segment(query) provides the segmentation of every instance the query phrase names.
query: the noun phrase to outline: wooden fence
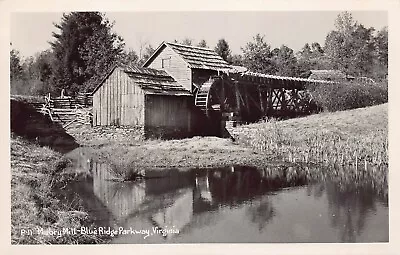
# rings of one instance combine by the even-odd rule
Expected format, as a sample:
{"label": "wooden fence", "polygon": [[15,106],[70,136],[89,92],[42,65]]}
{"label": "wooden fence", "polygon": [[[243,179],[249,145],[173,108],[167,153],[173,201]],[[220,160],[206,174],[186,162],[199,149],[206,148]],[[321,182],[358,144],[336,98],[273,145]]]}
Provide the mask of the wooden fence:
{"label": "wooden fence", "polygon": [[40,112],[49,116],[52,121],[59,123],[65,128],[69,127],[73,124],[84,125],[92,125],[92,96],[89,94],[80,94],[75,97],[67,97],[63,96],[55,98],[51,98],[50,94],[45,97],[45,103],[32,103],[30,104]]}
{"label": "wooden fence", "polygon": [[79,94],[75,97],[62,97],[52,98],[48,97],[48,101],[50,102],[50,107],[54,108],[69,109],[73,109],[77,107],[81,107],[85,108],[88,107],[92,107],[93,99],[92,95],[86,94]]}

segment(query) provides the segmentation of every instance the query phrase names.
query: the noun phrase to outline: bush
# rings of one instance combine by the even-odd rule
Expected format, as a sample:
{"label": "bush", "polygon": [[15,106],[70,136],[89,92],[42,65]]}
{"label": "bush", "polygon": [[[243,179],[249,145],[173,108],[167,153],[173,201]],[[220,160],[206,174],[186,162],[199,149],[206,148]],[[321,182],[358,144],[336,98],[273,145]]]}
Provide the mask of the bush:
{"label": "bush", "polygon": [[386,82],[375,83],[346,82],[348,83],[322,84],[312,84],[307,88],[310,92],[315,103],[325,111],[338,111],[359,108],[385,103],[388,101],[388,87]]}

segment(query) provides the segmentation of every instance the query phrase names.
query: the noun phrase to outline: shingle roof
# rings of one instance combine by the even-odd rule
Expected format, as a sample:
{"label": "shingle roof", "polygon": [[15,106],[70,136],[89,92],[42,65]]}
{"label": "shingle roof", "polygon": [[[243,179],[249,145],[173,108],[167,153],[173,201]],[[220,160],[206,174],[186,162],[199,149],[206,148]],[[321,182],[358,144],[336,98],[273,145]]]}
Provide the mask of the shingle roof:
{"label": "shingle roof", "polygon": [[126,66],[122,67],[123,71],[137,84],[147,93],[153,94],[172,95],[191,95],[190,92],[180,85],[167,73],[163,70],[159,70],[134,66]]}
{"label": "shingle roof", "polygon": [[231,66],[221,57],[213,50],[208,48],[199,47],[167,42],[163,42],[155,51],[151,57],[142,65],[147,66],[161,50],[167,47],[171,48],[175,52],[187,63],[190,68],[206,69],[213,70],[226,70],[231,69]]}
{"label": "shingle roof", "polygon": [[311,73],[309,77],[308,77],[309,79],[328,80],[334,81],[343,80],[347,78],[346,74],[345,74],[339,70],[310,70]]}
{"label": "shingle roof", "polygon": [[208,48],[191,46],[174,43],[165,42],[165,44],[172,48],[176,52],[189,64],[191,68],[208,69],[217,70],[226,69],[230,69],[231,67],[226,61],[213,50]]}
{"label": "shingle roof", "polygon": [[120,68],[124,72],[131,78],[133,82],[139,86],[147,94],[172,95],[177,95],[192,96],[192,94],[182,86],[177,83],[170,75],[163,70],[159,70],[148,68],[133,66],[128,66],[116,65],[105,78],[96,88],[92,93],[93,95],[97,89],[102,85],[104,81],[116,68]]}

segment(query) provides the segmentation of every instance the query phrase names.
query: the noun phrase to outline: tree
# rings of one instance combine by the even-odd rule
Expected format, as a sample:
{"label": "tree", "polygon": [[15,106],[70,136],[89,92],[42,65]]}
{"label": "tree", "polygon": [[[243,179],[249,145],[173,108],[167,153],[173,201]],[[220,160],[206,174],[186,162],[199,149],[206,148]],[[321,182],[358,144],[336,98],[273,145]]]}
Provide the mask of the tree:
{"label": "tree", "polygon": [[350,73],[360,76],[365,75],[371,76],[373,71],[375,48],[375,44],[373,35],[374,31],[374,28],[365,28],[363,25],[359,24],[351,34],[352,39],[350,43],[350,46],[352,50],[352,64],[348,69]]}
{"label": "tree", "polygon": [[357,24],[354,20],[350,12],[349,12],[346,11],[339,14],[338,15],[335,21],[335,25],[336,31],[343,35],[345,37],[349,37],[353,31],[354,30],[354,26],[358,25]]}
{"label": "tree", "polygon": [[137,65],[139,60],[139,56],[137,54],[133,49],[129,49],[128,51],[123,51],[120,57],[120,58],[119,62],[125,65],[131,66],[133,65]]}
{"label": "tree", "polygon": [[323,48],[321,46],[318,42],[313,42],[311,47],[312,53],[312,54],[315,58],[315,56],[321,56],[319,55],[324,54]]}
{"label": "tree", "polygon": [[282,45],[279,49],[277,48],[272,51],[273,59],[274,59],[277,70],[276,74],[280,75],[289,76],[295,76],[297,73],[297,60],[295,56],[294,55],[293,50],[285,45]]}
{"label": "tree", "polygon": [[10,90],[11,94],[29,94],[29,89],[24,79],[25,76],[22,64],[20,63],[22,62],[18,51],[13,49],[10,52]]}
{"label": "tree", "polygon": [[375,42],[377,50],[377,58],[381,64],[385,65],[386,67],[388,64],[388,31],[387,27],[384,27],[378,32],[375,38]]}
{"label": "tree", "polygon": [[69,93],[74,94],[80,91],[89,90],[94,86],[103,75],[117,60],[124,47],[123,39],[116,34],[112,32],[113,24],[102,14],[98,12],[73,12],[68,14],[63,14],[60,24],[54,24],[60,31],[60,33],[53,33],[55,41],[51,43],[55,59],[52,80],[57,90],[66,89]]}
{"label": "tree", "polygon": [[40,81],[45,82],[49,82],[53,72],[53,68],[54,56],[52,51],[51,50],[47,50],[42,52],[37,56],[37,57],[34,64],[34,71],[37,75],[37,77]]}
{"label": "tree", "polygon": [[216,53],[222,57],[223,59],[229,63],[231,63],[232,59],[231,52],[228,42],[223,38],[217,42],[217,44],[215,48]]}
{"label": "tree", "polygon": [[383,27],[377,34],[374,39],[376,49],[375,58],[374,70],[375,78],[378,79],[385,79],[388,73],[388,32],[387,27]]}
{"label": "tree", "polygon": [[148,45],[144,48],[144,52],[142,57],[138,63],[140,65],[141,65],[148,60],[149,57],[153,54],[155,50],[151,44],[146,44]]}
{"label": "tree", "polygon": [[29,84],[30,88],[30,93],[33,94],[41,95],[49,93],[55,93],[53,85],[52,87],[51,79],[53,72],[53,66],[54,58],[52,50],[46,50],[30,58],[24,62],[27,83]]}
{"label": "tree", "polygon": [[203,38],[198,44],[197,46],[199,47],[208,48],[207,43]]}
{"label": "tree", "polygon": [[306,43],[303,47],[297,54],[297,76],[308,77],[310,73],[309,70],[322,69],[330,69],[330,62],[325,55],[323,49],[319,43],[313,42],[312,44]]}
{"label": "tree", "polygon": [[244,64],[243,61],[243,56],[239,54],[233,54],[231,60],[232,64],[231,62],[232,65],[242,66]]}
{"label": "tree", "polygon": [[10,52],[10,80],[14,80],[22,78],[22,69],[20,56],[18,51],[14,49],[13,48]]}
{"label": "tree", "polygon": [[186,45],[191,46],[193,44],[193,40],[189,38],[185,38],[182,42],[183,45]]}
{"label": "tree", "polygon": [[356,27],[356,23],[349,12],[343,12],[337,16],[335,22],[335,26],[336,30],[329,32],[326,38],[325,43],[325,51],[332,64],[331,68],[341,70],[346,72],[352,64],[352,50],[350,47],[351,40],[351,36]]}
{"label": "tree", "polygon": [[366,28],[362,25],[354,21],[351,14],[347,12],[343,13],[339,14],[335,22],[336,30],[329,32],[325,41],[325,48],[324,50],[331,63],[331,68],[341,70],[346,73],[358,76],[361,75],[372,75],[374,52],[374,43],[373,36],[374,28]]}
{"label": "tree", "polygon": [[307,42],[303,47],[300,52],[301,57],[304,58],[310,58],[312,54],[312,51],[310,46]]}
{"label": "tree", "polygon": [[270,45],[264,41],[264,37],[259,34],[253,37],[253,42],[248,42],[244,48],[242,48],[243,54],[243,65],[249,69],[250,71],[263,73],[268,74],[275,74],[277,70],[275,63],[272,57],[272,54],[270,49]]}

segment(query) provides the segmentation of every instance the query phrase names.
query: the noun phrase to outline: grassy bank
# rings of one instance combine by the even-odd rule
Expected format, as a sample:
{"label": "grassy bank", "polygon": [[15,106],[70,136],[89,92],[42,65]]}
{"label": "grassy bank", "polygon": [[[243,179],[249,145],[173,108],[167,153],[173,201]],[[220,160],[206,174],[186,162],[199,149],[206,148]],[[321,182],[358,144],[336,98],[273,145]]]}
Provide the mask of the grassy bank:
{"label": "grassy bank", "polygon": [[191,138],[178,140],[151,140],[121,141],[115,140],[104,145],[99,145],[96,143],[87,150],[91,157],[98,161],[108,163],[118,168],[140,169],[141,168],[167,168],[180,167],[184,168],[189,167],[214,167],[234,165],[243,165],[258,166],[271,161],[271,157],[256,152],[251,148],[244,147],[229,140],[215,137],[195,137]]}
{"label": "grassy bank", "polygon": [[[282,121],[273,121],[240,126],[234,129],[235,142],[225,139],[213,137],[197,137],[179,140],[150,140],[130,139],[123,135],[99,144],[95,138],[92,143],[85,139],[90,156],[96,160],[110,164],[120,172],[137,170],[143,168],[206,167],[216,167],[234,165],[262,166],[277,161],[314,163],[328,165],[356,165],[359,169],[374,165],[387,166],[388,162],[387,113],[387,104],[333,113],[325,113],[299,118]],[[96,137],[92,131],[91,136]]]}
{"label": "grassy bank", "polygon": [[[37,229],[43,229],[45,234],[47,230],[58,231],[62,231],[67,228],[73,228],[78,229],[83,226],[87,226],[91,225],[88,215],[78,203],[68,204],[62,201],[53,190],[65,184],[66,177],[61,174],[62,170],[68,165],[68,161],[61,159],[62,155],[47,147],[41,147],[17,136],[13,134],[11,138],[11,169],[12,173],[11,188],[11,240],[12,244],[52,244],[97,243],[103,241],[97,236],[83,235],[79,234],[73,235],[64,234],[60,236],[40,234]],[[22,233],[29,230],[32,231],[30,235]]]}
{"label": "grassy bank", "polygon": [[238,127],[235,131],[238,142],[262,152],[272,153],[282,159],[291,162],[296,161],[344,165],[351,164],[388,165],[388,131],[387,104],[345,111],[330,113],[325,113],[299,118],[282,121],[272,121],[242,126]]}

